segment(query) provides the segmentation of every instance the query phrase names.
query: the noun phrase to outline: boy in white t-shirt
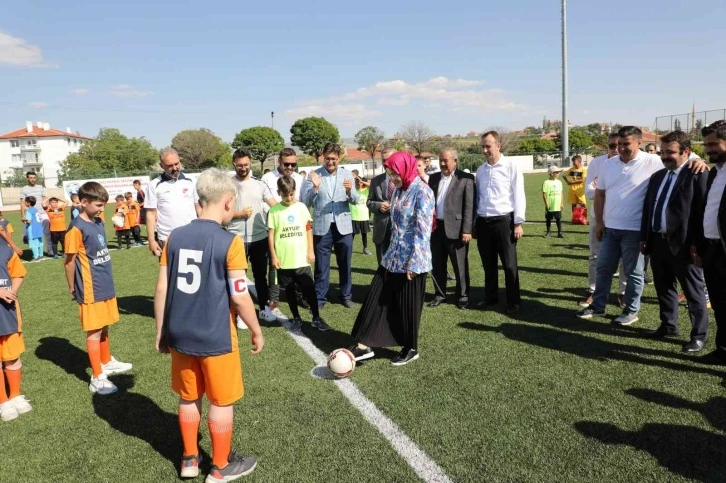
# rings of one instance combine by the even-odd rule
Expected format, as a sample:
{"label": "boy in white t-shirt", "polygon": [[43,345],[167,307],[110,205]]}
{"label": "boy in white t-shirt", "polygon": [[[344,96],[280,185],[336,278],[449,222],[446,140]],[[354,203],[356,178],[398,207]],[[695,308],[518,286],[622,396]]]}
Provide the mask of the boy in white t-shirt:
{"label": "boy in white t-shirt", "polygon": [[284,175],[277,180],[277,189],[282,201],[270,209],[267,220],[269,245],[272,264],[277,270],[278,281],[281,287],[285,287],[289,306],[293,317],[290,330],[300,331],[302,327],[302,320],[299,313],[295,287],[299,285],[311,308],[313,316],[312,326],[322,331],[330,330],[328,325],[320,316],[312,271],[309,265],[315,261],[310,211],[302,202],[295,200],[296,182],[291,176]]}

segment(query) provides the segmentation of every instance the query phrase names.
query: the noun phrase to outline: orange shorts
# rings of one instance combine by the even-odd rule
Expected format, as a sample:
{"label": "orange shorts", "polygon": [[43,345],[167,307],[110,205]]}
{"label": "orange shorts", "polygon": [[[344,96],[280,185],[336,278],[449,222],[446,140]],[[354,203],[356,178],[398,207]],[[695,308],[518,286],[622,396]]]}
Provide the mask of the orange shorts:
{"label": "orange shorts", "polygon": [[238,350],[229,353],[215,356],[190,356],[171,349],[171,364],[172,388],[184,401],[194,401],[202,397],[206,393],[208,401],[218,406],[229,406],[244,396],[244,391],[240,355]]}
{"label": "orange shorts", "polygon": [[22,334],[20,333],[14,333],[0,337],[0,361],[5,362],[9,362],[18,359],[25,350],[25,346]]}
{"label": "orange shorts", "polygon": [[100,329],[118,322],[120,317],[119,314],[116,297],[103,301],[90,304],[79,304],[79,309],[82,328],[86,332]]}

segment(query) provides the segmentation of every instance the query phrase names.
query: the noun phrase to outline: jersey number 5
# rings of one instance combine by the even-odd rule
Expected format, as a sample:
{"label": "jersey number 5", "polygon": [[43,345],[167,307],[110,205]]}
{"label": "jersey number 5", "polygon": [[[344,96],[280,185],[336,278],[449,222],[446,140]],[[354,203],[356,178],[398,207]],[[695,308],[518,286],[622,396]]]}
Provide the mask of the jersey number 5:
{"label": "jersey number 5", "polygon": [[[178,274],[177,281],[177,288],[181,291],[188,294],[194,294],[199,290],[201,283],[201,273],[200,268],[197,264],[201,264],[203,255],[203,251],[184,249],[180,249],[179,254],[180,259],[177,270]],[[189,279],[189,275],[191,275],[191,282]]]}

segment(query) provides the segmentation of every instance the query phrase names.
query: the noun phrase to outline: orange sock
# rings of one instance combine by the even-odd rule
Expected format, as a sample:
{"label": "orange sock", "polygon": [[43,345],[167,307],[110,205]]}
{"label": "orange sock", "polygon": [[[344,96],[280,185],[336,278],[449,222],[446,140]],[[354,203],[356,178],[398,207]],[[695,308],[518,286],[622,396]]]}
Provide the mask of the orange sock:
{"label": "orange sock", "polygon": [[8,401],[8,397],[6,392],[5,383],[4,377],[2,371],[0,371],[0,404],[2,404]]}
{"label": "orange sock", "polygon": [[6,368],[4,371],[5,378],[7,379],[9,392],[8,398],[12,399],[20,395],[21,369],[11,370]]}
{"label": "orange sock", "polygon": [[212,443],[212,463],[220,469],[226,467],[228,463],[228,459],[231,449],[231,445],[233,425],[233,419],[227,420],[208,420],[208,424]]}
{"label": "orange sock", "polygon": [[98,377],[102,372],[100,350],[100,342],[97,340],[86,339],[88,340],[86,341],[88,354],[92,370],[93,377]]}
{"label": "orange sock", "polygon": [[201,417],[196,405],[185,405],[179,407],[178,417],[179,425],[182,437],[183,449],[183,456],[195,456],[199,454],[198,443],[198,434]]}
{"label": "orange sock", "polygon": [[108,334],[105,334],[105,337],[102,333],[100,344],[100,360],[103,365],[108,364],[111,360],[110,343]]}

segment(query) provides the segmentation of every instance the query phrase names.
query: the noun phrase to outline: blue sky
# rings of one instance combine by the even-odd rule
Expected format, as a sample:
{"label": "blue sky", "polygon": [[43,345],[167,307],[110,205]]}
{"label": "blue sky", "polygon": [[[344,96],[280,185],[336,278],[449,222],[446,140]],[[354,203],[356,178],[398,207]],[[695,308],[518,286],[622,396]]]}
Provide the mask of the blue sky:
{"label": "blue sky", "polygon": [[[270,111],[275,111],[275,127],[288,139],[290,126],[298,116],[321,115],[336,123],[345,138],[367,125],[380,126],[390,137],[408,120],[424,120],[439,134],[454,134],[496,126],[518,129],[541,122],[542,118],[560,119],[560,2],[556,0],[512,0],[505,2],[448,1],[389,1],[233,2],[91,2],[79,0],[72,2],[11,2],[4,6],[0,26],[0,133],[20,128],[26,120],[50,122],[53,127],[94,135],[103,127],[116,127],[129,136],[144,136],[161,148],[181,129],[207,127],[229,142],[240,129],[270,123]],[[693,102],[698,110],[726,108],[726,92],[721,84],[726,70],[722,54],[724,1],[569,1],[568,14],[570,62],[570,120],[576,124],[608,121],[652,126],[657,115],[690,112]]]}

